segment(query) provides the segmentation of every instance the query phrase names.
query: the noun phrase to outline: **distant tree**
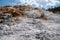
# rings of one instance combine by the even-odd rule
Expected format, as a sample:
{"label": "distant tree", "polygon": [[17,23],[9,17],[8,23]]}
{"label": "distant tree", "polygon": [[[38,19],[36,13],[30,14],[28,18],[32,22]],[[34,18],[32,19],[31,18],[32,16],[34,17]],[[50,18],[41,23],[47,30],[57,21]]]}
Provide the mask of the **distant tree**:
{"label": "distant tree", "polygon": [[52,8],[47,9],[49,10],[47,11],[58,12],[56,11],[60,12],[60,6]]}

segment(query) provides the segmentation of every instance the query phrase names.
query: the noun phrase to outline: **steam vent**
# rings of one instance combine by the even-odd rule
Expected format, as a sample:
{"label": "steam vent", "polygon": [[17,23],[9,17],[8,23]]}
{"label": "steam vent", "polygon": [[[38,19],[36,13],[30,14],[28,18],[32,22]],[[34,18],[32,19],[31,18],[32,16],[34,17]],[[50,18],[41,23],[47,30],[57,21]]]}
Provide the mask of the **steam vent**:
{"label": "steam vent", "polygon": [[29,6],[6,6],[0,7],[0,40],[60,40],[60,15],[59,14],[55,14],[52,12],[46,11],[42,9],[38,8],[35,8],[28,5]]}

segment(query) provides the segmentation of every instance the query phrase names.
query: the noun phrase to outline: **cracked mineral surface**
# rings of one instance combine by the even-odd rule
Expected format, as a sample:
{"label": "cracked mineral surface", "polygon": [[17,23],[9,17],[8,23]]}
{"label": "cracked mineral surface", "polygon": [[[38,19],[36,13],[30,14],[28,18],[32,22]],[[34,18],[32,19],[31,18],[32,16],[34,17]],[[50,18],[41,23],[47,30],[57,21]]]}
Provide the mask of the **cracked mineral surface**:
{"label": "cracked mineral surface", "polygon": [[[9,15],[10,11],[6,12],[5,12],[0,13],[2,14],[3,13],[3,18],[0,17],[0,18],[4,20],[0,23],[0,40],[60,40],[60,15],[58,14],[54,14],[51,12],[46,11],[42,10],[40,12],[40,8],[39,10],[37,9],[31,9],[31,7],[29,11],[28,9],[24,11],[24,16],[13,17],[13,19],[10,14]],[[13,9],[14,9],[14,11],[15,13],[19,14],[19,11],[17,13],[15,10],[19,10],[19,7],[17,6],[18,7],[13,8],[15,7],[7,7],[11,9],[8,10]],[[15,9],[16,8],[18,9]],[[4,10],[4,9],[3,8],[3,10]],[[22,10],[22,9],[21,8],[21,10]],[[11,14],[12,14],[12,13],[11,12]],[[20,14],[21,14],[21,13],[20,12]],[[17,14],[15,14],[15,15],[16,15]]]}

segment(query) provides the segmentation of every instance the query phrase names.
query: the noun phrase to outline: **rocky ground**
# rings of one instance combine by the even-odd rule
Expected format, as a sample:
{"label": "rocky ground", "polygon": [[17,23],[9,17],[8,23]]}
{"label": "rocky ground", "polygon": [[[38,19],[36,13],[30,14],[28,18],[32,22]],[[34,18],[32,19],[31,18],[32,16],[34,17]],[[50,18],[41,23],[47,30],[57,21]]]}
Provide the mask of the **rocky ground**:
{"label": "rocky ground", "polygon": [[[24,16],[12,17],[7,15],[11,15],[7,12],[1,12],[1,15],[4,17],[1,18],[0,16],[0,18],[4,20],[0,23],[0,40],[60,40],[60,14],[54,14],[51,12],[45,11],[41,9],[42,10],[40,10],[36,8],[34,9],[28,10],[24,10]],[[11,8],[13,7],[8,7]],[[2,13],[3,13],[3,14],[2,15]],[[21,13],[20,12],[20,14],[21,14]]]}

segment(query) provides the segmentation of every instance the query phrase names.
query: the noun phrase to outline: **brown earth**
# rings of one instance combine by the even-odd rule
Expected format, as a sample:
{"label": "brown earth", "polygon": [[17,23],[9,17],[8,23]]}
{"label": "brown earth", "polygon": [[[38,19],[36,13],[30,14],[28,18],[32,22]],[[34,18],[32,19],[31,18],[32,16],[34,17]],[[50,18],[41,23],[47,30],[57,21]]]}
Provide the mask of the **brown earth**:
{"label": "brown earth", "polygon": [[[34,8],[30,6],[3,6],[5,7],[0,7],[0,22],[2,18],[3,19],[3,17],[1,17],[2,15],[6,13],[11,14],[11,17],[19,17],[19,16],[23,17],[27,17],[27,15],[25,15],[25,11],[30,11],[35,10],[39,11],[35,13],[40,16],[38,17],[44,20],[48,20],[47,19],[45,16],[44,11],[43,13],[42,9],[36,8]],[[33,15],[35,15],[34,13]],[[39,13],[38,14],[38,12],[39,12]],[[30,15],[30,14],[29,13],[29,15]]]}

